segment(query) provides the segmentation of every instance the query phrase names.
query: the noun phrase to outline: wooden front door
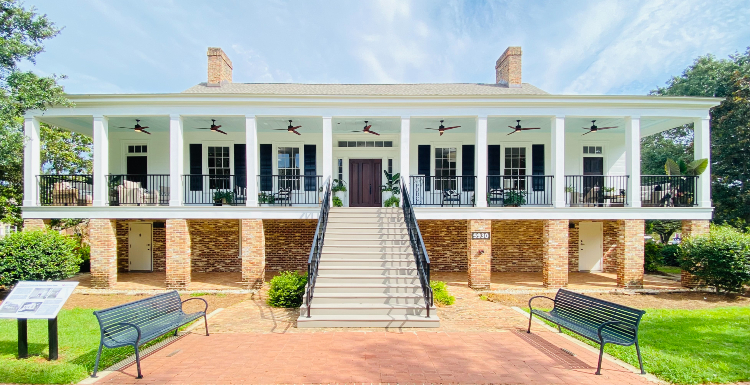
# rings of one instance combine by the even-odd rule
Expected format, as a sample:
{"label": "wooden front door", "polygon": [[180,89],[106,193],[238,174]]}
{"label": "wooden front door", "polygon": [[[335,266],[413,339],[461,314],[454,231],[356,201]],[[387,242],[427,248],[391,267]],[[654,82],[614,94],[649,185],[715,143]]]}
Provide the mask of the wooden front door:
{"label": "wooden front door", "polygon": [[350,192],[349,207],[378,207],[382,206],[381,182],[382,180],[382,159],[350,159],[349,168],[350,175],[349,176]]}

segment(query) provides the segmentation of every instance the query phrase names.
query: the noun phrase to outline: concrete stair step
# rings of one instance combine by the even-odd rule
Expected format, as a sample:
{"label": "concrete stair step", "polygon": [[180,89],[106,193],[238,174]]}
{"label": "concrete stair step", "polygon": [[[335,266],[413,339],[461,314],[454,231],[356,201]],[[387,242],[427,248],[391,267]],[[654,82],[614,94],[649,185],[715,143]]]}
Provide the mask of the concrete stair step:
{"label": "concrete stair step", "polygon": [[410,275],[402,274],[393,274],[389,275],[375,274],[368,274],[365,272],[359,272],[356,274],[329,274],[325,271],[319,272],[316,282],[316,288],[318,284],[339,284],[343,285],[352,284],[389,284],[393,285],[404,284],[415,284],[420,285],[420,281],[418,275],[414,274]]}
{"label": "concrete stair step", "polygon": [[349,247],[360,246],[375,247],[382,246],[387,247],[398,246],[407,247],[411,245],[407,235],[405,240],[399,237],[399,239],[382,239],[378,238],[368,239],[357,239],[354,237],[341,237],[340,234],[332,234],[328,233],[324,239],[325,243],[325,246],[340,246]]}
{"label": "concrete stair step", "polygon": [[312,303],[317,304],[347,303],[370,304],[404,304],[417,305],[424,304],[424,296],[420,293],[319,293],[315,291]]}
{"label": "concrete stair step", "polygon": [[406,229],[405,223],[401,222],[363,222],[341,221],[342,222],[328,221],[326,229],[344,229],[355,228],[365,230],[383,230]]}
{"label": "concrete stair step", "polygon": [[375,229],[340,228],[334,229],[329,227],[326,230],[325,238],[331,237],[336,238],[342,238],[347,237],[351,239],[367,240],[371,239],[402,240],[409,240],[408,229],[390,229],[386,230],[382,229],[377,230]]}
{"label": "concrete stair step", "polygon": [[363,243],[339,244],[331,244],[326,240],[324,244],[324,249],[345,251],[364,252],[376,251],[379,252],[411,252],[411,247],[409,244],[399,245],[384,245]]}
{"label": "concrete stair step", "polygon": [[337,266],[333,267],[325,266],[320,266],[318,269],[319,274],[334,275],[379,275],[383,276],[396,275],[417,275],[417,272],[415,268],[398,267],[392,268],[358,266]]}
{"label": "concrete stair step", "polygon": [[330,209],[330,213],[334,213],[339,214],[339,213],[348,214],[367,213],[366,214],[376,213],[385,214],[399,213],[403,213],[403,209],[399,208],[372,207],[333,207]]}
{"label": "concrete stair step", "polygon": [[327,255],[340,255],[342,254],[347,255],[366,256],[371,255],[374,257],[378,257],[385,254],[388,255],[413,255],[413,252],[411,250],[405,251],[380,251],[369,249],[364,249],[354,250],[351,248],[344,248],[332,247],[324,246],[321,254],[324,258]]}
{"label": "concrete stair step", "polygon": [[[314,298],[310,311],[311,316],[330,315],[387,315],[391,316],[398,315],[411,315],[426,316],[427,310],[424,305],[380,304],[360,304],[346,303],[316,304]],[[307,314],[307,306],[303,304],[300,308],[300,315],[306,318]],[[430,308],[430,317],[436,317],[436,310],[434,306]]]}
{"label": "concrete stair step", "polygon": [[396,268],[416,268],[416,263],[414,259],[381,259],[361,258],[359,259],[343,258],[341,259],[321,259],[319,268],[324,269],[330,267],[342,267],[346,266],[367,267]]}
{"label": "concrete stair step", "polygon": [[373,327],[381,328],[385,327],[396,328],[411,327],[434,328],[439,327],[439,318],[433,314],[431,318],[415,315],[317,315],[319,316],[312,315],[311,318],[302,317],[298,318],[297,326],[301,328],[326,327]]}
{"label": "concrete stair step", "polygon": [[374,224],[385,223],[403,223],[404,220],[403,217],[393,216],[351,216],[329,215],[328,222],[329,226],[332,223],[370,223]]}
{"label": "concrete stair step", "polygon": [[339,254],[329,254],[320,260],[325,261],[356,260],[377,260],[382,261],[387,260],[410,261],[414,261],[413,254],[398,254],[390,255],[389,253],[375,254],[352,254],[343,253]]}
{"label": "concrete stair step", "polygon": [[[418,282],[415,284],[372,284],[352,283],[348,284],[338,283],[316,283],[315,289],[314,291],[315,295],[326,293],[379,293],[383,294],[402,293],[421,294],[422,290],[421,286]],[[314,299],[312,304],[315,304]]]}

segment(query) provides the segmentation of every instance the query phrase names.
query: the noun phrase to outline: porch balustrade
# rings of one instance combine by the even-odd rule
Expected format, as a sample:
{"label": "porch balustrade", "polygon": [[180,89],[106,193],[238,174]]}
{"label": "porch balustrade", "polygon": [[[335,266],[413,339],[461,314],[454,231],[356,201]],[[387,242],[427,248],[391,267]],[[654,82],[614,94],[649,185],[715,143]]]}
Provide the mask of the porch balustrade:
{"label": "porch balustrade", "polygon": [[549,175],[492,175],[487,177],[487,202],[489,207],[509,207],[532,206],[552,206],[553,176]]}
{"label": "porch balustrade", "polygon": [[185,205],[222,205],[245,206],[247,197],[247,179],[245,175],[211,175],[192,174],[188,175],[183,175],[183,197]]}
{"label": "porch balustrade", "polygon": [[316,205],[320,204],[322,198],[323,182],[322,175],[262,175],[257,177],[258,189],[258,202],[260,206],[287,206],[310,205]]}
{"label": "porch balustrade", "polygon": [[409,192],[411,195],[410,199],[413,206],[472,207],[476,205],[476,196],[475,192],[476,186],[476,176],[430,176],[419,175],[415,176],[410,176],[410,184]]}
{"label": "porch balustrade", "polygon": [[109,200],[109,206],[167,206],[169,203],[170,190],[169,189],[169,174],[120,174],[120,175],[107,175],[108,184]]}
{"label": "porch balustrade", "polygon": [[643,175],[641,178],[641,199],[643,207],[689,207],[698,205],[695,198],[698,176],[671,176],[649,175]]}
{"label": "porch balustrade", "polygon": [[629,175],[619,176],[591,175],[566,175],[565,180],[566,202],[567,206],[574,207],[624,207],[627,202],[627,189]]}
{"label": "porch balustrade", "polygon": [[39,205],[44,206],[91,206],[93,201],[93,175],[89,174],[83,174],[79,175],[38,175],[37,181],[39,189]]}

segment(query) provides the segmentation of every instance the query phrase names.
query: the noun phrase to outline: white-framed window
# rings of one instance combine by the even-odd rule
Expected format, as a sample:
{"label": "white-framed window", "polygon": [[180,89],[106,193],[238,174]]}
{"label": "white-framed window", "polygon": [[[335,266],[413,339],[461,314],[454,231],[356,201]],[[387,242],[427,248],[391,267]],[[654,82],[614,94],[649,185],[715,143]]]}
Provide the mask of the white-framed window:
{"label": "white-framed window", "polygon": [[[503,188],[521,189],[525,189],[525,175],[527,175],[527,151],[526,147],[505,147],[504,152],[504,166],[503,175],[507,177],[504,179],[504,184]],[[518,178],[513,178],[513,176],[518,176]],[[512,178],[507,178],[509,176]]]}
{"label": "white-framed window", "polygon": [[146,154],[147,152],[147,145],[128,145],[127,148],[127,153],[130,154]]}
{"label": "white-framed window", "polygon": [[277,167],[279,178],[279,188],[290,188],[294,190],[299,190],[300,186],[299,180],[300,172],[300,147],[278,147],[277,152]]}
{"label": "white-framed window", "polygon": [[209,178],[209,189],[229,189],[231,184],[229,178],[231,174],[230,153],[230,146],[207,146],[207,163]]}
{"label": "white-framed window", "polygon": [[435,190],[456,190],[457,153],[457,147],[435,147]]}
{"label": "white-framed window", "polygon": [[340,184],[343,180],[343,159],[340,158],[337,160],[338,179]]}

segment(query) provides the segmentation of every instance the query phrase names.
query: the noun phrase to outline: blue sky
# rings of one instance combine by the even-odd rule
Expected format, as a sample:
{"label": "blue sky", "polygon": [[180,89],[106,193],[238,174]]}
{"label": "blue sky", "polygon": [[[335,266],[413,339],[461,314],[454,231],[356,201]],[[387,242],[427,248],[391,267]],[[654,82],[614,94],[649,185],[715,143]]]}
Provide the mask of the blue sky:
{"label": "blue sky", "polygon": [[750,45],[750,5],[747,0],[725,1],[690,0],[606,1],[292,1],[92,0],[25,0],[64,29],[60,35],[46,43],[46,51],[38,56],[36,66],[23,65],[42,74],[64,74],[69,77],[61,82],[69,93],[146,93],[179,92],[206,79],[206,47],[221,46],[234,63],[234,82],[371,83],[495,82],[494,63],[507,46],[520,45],[523,49],[523,80],[554,94],[644,94],[682,72],[697,56],[710,53],[723,58]]}

